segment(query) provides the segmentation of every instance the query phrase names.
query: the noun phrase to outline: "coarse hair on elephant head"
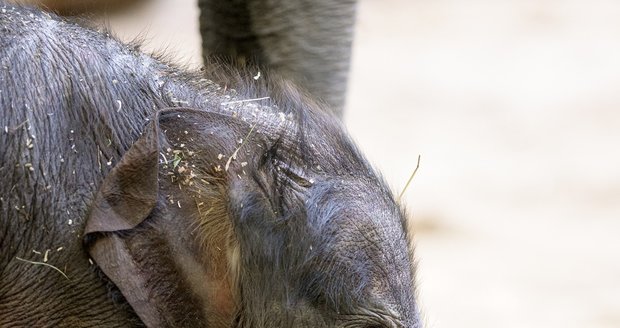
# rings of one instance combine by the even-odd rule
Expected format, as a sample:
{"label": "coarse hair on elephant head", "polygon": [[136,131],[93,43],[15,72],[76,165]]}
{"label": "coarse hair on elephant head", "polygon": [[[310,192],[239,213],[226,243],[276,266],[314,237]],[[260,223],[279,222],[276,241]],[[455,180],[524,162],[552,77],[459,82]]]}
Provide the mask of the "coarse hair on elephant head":
{"label": "coarse hair on elephant head", "polygon": [[[248,0],[240,1],[218,0],[197,0],[200,11],[199,23],[202,39],[202,48],[203,58],[207,61],[215,55],[232,64],[252,62],[293,80],[330,105],[327,109],[339,116],[343,116],[354,31],[357,0],[315,0],[311,1],[295,0]],[[108,13],[142,2],[149,2],[144,0],[11,0],[16,3],[36,5],[46,10],[65,15],[75,15],[79,13]]]}
{"label": "coarse hair on elephant head", "polygon": [[275,112],[250,106],[234,111],[210,111],[187,108],[171,108],[158,111],[140,137],[105,179],[96,196],[86,227],[86,247],[102,270],[117,287],[147,326],[330,327],[417,327],[419,320],[414,294],[414,265],[405,215],[384,183],[361,156],[338,122],[314,107],[313,102],[288,83],[277,83],[278,97],[274,97]]}

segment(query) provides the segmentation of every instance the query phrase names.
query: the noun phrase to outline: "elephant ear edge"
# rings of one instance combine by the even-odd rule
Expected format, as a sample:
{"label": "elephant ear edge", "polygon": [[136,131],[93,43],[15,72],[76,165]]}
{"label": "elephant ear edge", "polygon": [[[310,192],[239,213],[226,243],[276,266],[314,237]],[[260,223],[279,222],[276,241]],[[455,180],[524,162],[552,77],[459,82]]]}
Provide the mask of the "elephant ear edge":
{"label": "elephant ear edge", "polygon": [[85,234],[100,232],[109,232],[132,229],[146,219],[157,203],[158,193],[158,176],[159,130],[156,123],[151,123],[144,134],[139,138],[123,156],[118,164],[113,168],[111,172],[104,180],[96,195],[86,226]]}
{"label": "elephant ear edge", "polygon": [[150,297],[148,289],[143,288],[147,283],[146,278],[137,264],[124,241],[116,232],[131,230],[144,221],[156,206],[158,197],[158,154],[160,135],[156,117],[154,122],[149,124],[140,138],[134,143],[104,180],[96,195],[86,222],[85,233],[85,246],[89,254],[99,267],[116,286],[144,323],[149,327],[162,326],[158,309],[149,301]]}

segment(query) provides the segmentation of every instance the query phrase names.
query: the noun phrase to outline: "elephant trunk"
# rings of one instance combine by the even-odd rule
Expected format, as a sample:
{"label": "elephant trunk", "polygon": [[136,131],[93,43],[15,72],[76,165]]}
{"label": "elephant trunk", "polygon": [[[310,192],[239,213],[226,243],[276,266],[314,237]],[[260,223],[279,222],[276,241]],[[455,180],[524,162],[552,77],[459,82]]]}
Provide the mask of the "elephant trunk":
{"label": "elephant trunk", "polygon": [[250,63],[282,75],[295,81],[316,97],[324,101],[338,116],[342,116],[345,99],[352,45],[356,6],[356,0],[274,0],[270,1],[250,0],[233,0],[227,1],[199,0],[200,11],[200,27],[203,40],[203,56],[206,58],[213,55],[224,58],[235,64],[244,65]]}

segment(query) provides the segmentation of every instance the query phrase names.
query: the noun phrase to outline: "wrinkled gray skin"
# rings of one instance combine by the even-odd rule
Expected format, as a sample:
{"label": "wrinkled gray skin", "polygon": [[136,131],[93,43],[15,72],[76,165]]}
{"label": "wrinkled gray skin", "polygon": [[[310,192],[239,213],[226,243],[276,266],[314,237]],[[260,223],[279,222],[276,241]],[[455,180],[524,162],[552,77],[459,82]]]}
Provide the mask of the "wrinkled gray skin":
{"label": "wrinkled gray skin", "polygon": [[285,81],[253,79],[249,73],[207,68],[200,74],[188,74],[99,33],[62,20],[52,15],[0,3],[0,250],[0,327],[420,327],[414,292],[414,269],[406,220],[388,188],[365,161],[336,120]]}
{"label": "wrinkled gray skin", "polygon": [[[200,30],[202,37],[203,54],[205,59],[217,56],[230,64],[244,67],[258,65],[263,68],[262,75],[278,74],[295,81],[314,96],[327,104],[327,108],[339,117],[343,116],[351,54],[357,0],[198,0],[200,11]],[[30,0],[26,3],[40,4],[44,8],[67,14],[74,14],[86,11],[111,10],[120,3],[131,3],[131,1],[94,0]]]}
{"label": "wrinkled gray skin", "polygon": [[198,0],[201,11],[200,23],[203,40],[203,53],[207,56],[214,54],[231,58],[236,62],[254,61],[260,65],[296,81],[313,94],[325,101],[334,112],[341,117],[345,101],[347,81],[351,55],[351,48],[355,20],[356,0]]}

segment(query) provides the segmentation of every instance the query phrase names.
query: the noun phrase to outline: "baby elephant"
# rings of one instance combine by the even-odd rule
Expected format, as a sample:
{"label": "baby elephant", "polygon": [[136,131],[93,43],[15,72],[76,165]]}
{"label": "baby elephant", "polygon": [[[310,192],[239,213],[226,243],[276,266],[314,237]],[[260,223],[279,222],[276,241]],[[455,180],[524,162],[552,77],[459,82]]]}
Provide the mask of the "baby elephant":
{"label": "baby elephant", "polygon": [[141,53],[103,34],[37,11],[0,3],[0,201],[0,327],[421,327],[414,292],[414,268],[406,219],[391,193],[350,140],[339,122],[287,81],[261,77],[257,71],[240,72],[212,63],[199,73],[189,73]]}

